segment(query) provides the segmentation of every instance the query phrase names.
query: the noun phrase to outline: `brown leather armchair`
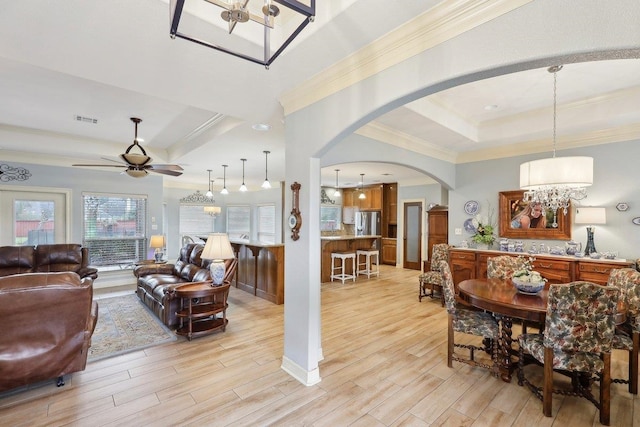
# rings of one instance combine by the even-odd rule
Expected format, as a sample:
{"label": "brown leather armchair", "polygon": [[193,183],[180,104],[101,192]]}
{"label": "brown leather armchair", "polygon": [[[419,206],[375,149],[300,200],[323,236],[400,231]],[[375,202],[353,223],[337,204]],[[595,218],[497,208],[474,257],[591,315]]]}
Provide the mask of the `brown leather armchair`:
{"label": "brown leather armchair", "polygon": [[0,277],[0,323],[4,327],[0,339],[0,392],[40,381],[58,378],[58,385],[63,385],[62,377],[67,374],[84,370],[92,335],[98,318],[98,304],[93,300],[93,281],[90,277],[82,279],[74,272],[58,272],[56,273],[30,273]]}

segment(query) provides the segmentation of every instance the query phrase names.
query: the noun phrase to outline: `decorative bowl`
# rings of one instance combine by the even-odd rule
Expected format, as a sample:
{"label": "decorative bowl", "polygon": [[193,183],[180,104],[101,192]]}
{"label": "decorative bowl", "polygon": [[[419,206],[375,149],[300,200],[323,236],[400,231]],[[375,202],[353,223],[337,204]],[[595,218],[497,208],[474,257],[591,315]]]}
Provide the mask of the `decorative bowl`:
{"label": "decorative bowl", "polygon": [[530,295],[534,295],[544,289],[545,285],[545,281],[539,282],[524,282],[516,278],[512,278],[512,281],[517,290],[521,293]]}

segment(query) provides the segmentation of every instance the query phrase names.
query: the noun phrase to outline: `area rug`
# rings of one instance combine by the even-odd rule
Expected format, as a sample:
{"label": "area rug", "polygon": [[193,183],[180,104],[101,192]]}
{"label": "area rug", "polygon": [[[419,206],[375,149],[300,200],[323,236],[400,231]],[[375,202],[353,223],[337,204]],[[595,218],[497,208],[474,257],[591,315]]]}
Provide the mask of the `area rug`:
{"label": "area rug", "polygon": [[99,308],[98,321],[92,338],[88,358],[90,362],[146,348],[152,346],[176,340],[176,335],[160,322],[158,318],[133,294],[101,299],[97,300]]}

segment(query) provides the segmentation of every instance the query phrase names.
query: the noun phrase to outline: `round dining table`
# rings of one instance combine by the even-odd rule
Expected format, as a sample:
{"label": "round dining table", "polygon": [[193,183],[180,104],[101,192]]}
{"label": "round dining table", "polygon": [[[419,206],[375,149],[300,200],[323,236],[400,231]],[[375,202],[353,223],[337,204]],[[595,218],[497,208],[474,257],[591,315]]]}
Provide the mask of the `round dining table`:
{"label": "round dining table", "polygon": [[[470,279],[462,281],[457,285],[458,291],[458,298],[462,303],[494,313],[497,319],[501,324],[501,331],[499,341],[499,347],[500,351],[498,363],[502,379],[507,382],[511,381],[512,373],[516,365],[512,361],[512,356],[518,352],[512,349],[512,327],[513,319],[520,319],[530,324],[536,324],[543,332],[546,315],[548,296],[548,289],[543,290],[536,294],[532,295],[520,293],[515,287],[510,279],[503,279],[492,278],[488,279]],[[626,319],[626,306],[621,299],[617,306],[616,324],[622,324]]]}

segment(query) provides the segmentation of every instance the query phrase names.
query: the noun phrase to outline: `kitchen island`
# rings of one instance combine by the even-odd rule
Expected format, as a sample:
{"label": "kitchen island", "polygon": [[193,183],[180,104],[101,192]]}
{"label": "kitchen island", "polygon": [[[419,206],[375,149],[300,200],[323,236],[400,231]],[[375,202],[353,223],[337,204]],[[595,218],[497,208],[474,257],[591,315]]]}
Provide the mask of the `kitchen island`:
{"label": "kitchen island", "polygon": [[235,279],[232,283],[238,288],[276,304],[284,304],[284,244],[273,244],[256,241],[242,240],[235,240],[230,241],[238,262]]}
{"label": "kitchen island", "polygon": [[[342,235],[338,236],[321,236],[321,282],[329,282],[331,275],[331,252],[345,252],[350,251],[355,252],[359,249],[371,249],[377,239],[382,236],[376,235],[355,236],[353,235]],[[351,264],[347,264],[345,269],[349,275],[352,271]]]}

